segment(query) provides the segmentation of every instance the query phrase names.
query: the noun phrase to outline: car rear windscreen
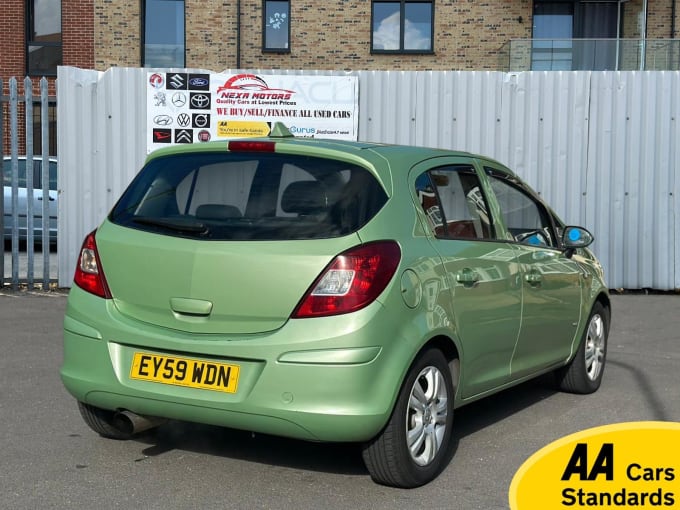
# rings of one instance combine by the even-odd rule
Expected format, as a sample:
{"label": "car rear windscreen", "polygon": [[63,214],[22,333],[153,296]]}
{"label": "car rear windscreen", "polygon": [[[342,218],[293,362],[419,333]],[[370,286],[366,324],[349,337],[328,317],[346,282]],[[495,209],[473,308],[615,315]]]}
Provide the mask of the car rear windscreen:
{"label": "car rear windscreen", "polygon": [[167,156],[150,161],[136,177],[114,208],[109,217],[112,222],[124,226],[161,234],[210,240],[266,240],[309,239],[337,237],[355,232],[368,222],[386,202],[388,196],[371,172],[357,165],[333,159],[272,153],[225,153],[182,154]]}

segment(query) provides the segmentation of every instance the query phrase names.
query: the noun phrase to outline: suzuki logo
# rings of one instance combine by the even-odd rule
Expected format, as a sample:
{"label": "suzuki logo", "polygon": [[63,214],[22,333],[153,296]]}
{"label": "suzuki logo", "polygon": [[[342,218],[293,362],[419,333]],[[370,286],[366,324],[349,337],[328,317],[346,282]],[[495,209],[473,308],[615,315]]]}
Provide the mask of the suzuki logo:
{"label": "suzuki logo", "polygon": [[185,87],[185,76],[181,74],[174,74],[169,77],[168,84],[170,88],[177,89],[181,89]]}

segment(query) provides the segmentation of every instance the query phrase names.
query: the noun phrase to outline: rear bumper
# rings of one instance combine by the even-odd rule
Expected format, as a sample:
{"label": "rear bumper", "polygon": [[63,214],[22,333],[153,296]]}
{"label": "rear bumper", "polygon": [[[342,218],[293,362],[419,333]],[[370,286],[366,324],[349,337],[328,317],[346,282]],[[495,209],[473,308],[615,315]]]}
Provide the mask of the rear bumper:
{"label": "rear bumper", "polygon": [[[411,361],[413,346],[399,336],[399,320],[405,320],[403,310],[390,313],[379,302],[349,316],[288,321],[283,327],[270,333],[229,338],[212,335],[183,333],[130,320],[120,315],[110,300],[98,299],[75,286],[71,291],[64,327],[64,361],[60,374],[65,387],[78,400],[106,409],[125,409],[141,414],[210,424],[316,441],[364,441],[376,436],[388,419],[404,374]],[[130,377],[130,367],[135,352],[210,360],[239,365],[240,371],[237,392],[231,393],[135,380]]]}

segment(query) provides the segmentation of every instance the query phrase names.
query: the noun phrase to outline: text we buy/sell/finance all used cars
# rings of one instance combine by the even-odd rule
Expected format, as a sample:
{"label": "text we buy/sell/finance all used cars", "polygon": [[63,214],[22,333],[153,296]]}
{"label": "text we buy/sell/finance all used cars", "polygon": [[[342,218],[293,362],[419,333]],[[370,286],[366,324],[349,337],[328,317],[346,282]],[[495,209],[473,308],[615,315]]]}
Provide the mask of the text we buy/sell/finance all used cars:
{"label": "text we buy/sell/finance all used cars", "polygon": [[561,389],[586,394],[598,389],[603,375],[611,307],[600,264],[586,247],[593,241],[586,229],[565,225],[512,171],[485,157],[445,150],[314,139],[294,139],[279,125],[269,138],[216,142],[169,148],[154,152],[100,227],[86,237],[80,254],[64,324],[65,348],[61,377],[87,424],[103,437],[126,438],[165,419],[186,420],[315,441],[360,442],[368,471],[378,483],[411,488],[431,481],[445,466],[450,451],[454,408],[550,371]]}

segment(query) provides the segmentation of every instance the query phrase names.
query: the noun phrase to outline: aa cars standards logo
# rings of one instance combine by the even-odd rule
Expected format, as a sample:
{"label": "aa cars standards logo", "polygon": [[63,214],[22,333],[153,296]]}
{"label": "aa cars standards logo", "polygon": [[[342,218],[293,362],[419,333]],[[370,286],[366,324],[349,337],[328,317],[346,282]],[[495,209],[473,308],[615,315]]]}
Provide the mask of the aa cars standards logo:
{"label": "aa cars standards logo", "polygon": [[680,423],[668,422],[635,422],[603,426],[576,433],[551,443],[530,457],[519,469],[512,481],[509,493],[510,510],[557,510],[589,508],[605,509],[632,508],[639,509],[680,508]]}

